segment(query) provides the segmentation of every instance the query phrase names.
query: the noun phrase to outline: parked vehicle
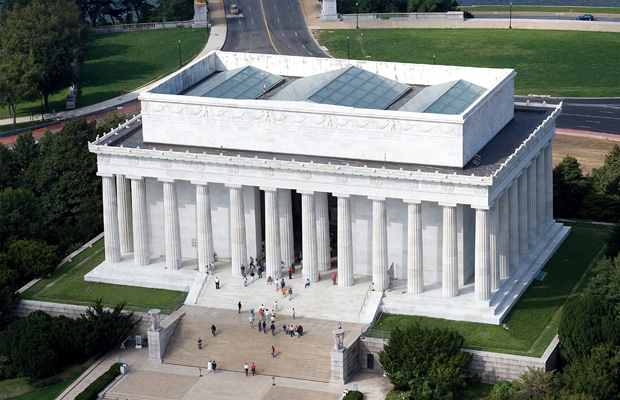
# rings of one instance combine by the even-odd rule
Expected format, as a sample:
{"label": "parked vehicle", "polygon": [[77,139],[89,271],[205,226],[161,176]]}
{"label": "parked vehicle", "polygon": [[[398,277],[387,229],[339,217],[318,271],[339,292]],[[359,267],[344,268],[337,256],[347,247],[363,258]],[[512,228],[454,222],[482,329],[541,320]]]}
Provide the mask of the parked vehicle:
{"label": "parked vehicle", "polygon": [[595,19],[593,15],[589,14],[584,14],[586,15],[579,16],[578,15],[577,20],[588,21],[594,21]]}
{"label": "parked vehicle", "polygon": [[239,13],[239,9],[237,5],[235,4],[231,4],[230,9],[230,14],[233,15],[238,15]]}

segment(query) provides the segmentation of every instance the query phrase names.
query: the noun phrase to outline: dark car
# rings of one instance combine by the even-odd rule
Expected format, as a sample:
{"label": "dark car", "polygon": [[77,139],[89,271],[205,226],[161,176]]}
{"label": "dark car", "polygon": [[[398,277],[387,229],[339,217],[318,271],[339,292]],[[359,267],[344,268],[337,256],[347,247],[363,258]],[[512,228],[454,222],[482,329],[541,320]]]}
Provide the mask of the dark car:
{"label": "dark car", "polygon": [[578,15],[577,20],[590,21],[594,21],[595,19],[593,15],[589,14],[584,14],[586,15],[579,16]]}

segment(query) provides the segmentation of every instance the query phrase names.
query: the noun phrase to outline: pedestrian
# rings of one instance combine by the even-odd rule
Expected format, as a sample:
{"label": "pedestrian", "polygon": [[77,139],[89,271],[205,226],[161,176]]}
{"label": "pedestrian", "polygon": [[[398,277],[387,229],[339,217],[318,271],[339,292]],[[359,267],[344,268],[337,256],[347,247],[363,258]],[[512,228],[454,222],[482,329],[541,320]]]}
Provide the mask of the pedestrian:
{"label": "pedestrian", "polygon": [[338,284],[337,283],[337,274],[334,272],[332,275],[333,286],[334,285]]}
{"label": "pedestrian", "polygon": [[213,369],[212,368],[212,363],[210,360],[207,365],[207,372],[210,373],[211,373]]}
{"label": "pedestrian", "polygon": [[[200,377],[204,376],[202,374],[202,368],[199,367],[199,377]],[[115,398],[115,400],[118,400],[118,398]]]}
{"label": "pedestrian", "polygon": [[254,267],[255,265],[253,257],[250,257],[250,267]]}
{"label": "pedestrian", "polygon": [[253,329],[254,316],[252,315],[250,315],[249,318],[249,324],[251,329]]}
{"label": "pedestrian", "polygon": [[292,337],[295,332],[295,328],[293,324],[291,324],[289,328],[290,337]]}
{"label": "pedestrian", "polygon": [[306,289],[309,285],[310,287],[310,281],[308,277],[306,280],[306,282],[304,288]]}
{"label": "pedestrian", "polygon": [[288,291],[289,297],[289,301],[292,300],[293,294],[293,292],[292,287],[289,287]]}
{"label": "pedestrian", "polygon": [[274,301],[274,303],[273,308],[274,312],[278,312],[279,311],[277,301],[278,300]]}
{"label": "pedestrian", "polygon": [[215,283],[216,289],[220,289],[220,284],[219,277],[216,277],[215,279]]}
{"label": "pedestrian", "polygon": [[245,276],[245,267],[242,263],[240,270],[241,269],[242,276],[246,277]]}
{"label": "pedestrian", "polygon": [[213,373],[217,372],[216,371],[216,369],[217,365],[215,360],[212,361],[212,365]]}
{"label": "pedestrian", "polygon": [[295,310],[293,307],[292,312],[292,319],[295,320],[296,312],[295,314]]}
{"label": "pedestrian", "polygon": [[242,305],[240,301],[238,303],[238,312],[240,315]]}
{"label": "pedestrian", "polygon": [[202,349],[202,340],[199,336],[198,343],[198,348],[199,350]]}
{"label": "pedestrian", "polygon": [[337,329],[342,329],[342,326],[340,322],[338,322]]}
{"label": "pedestrian", "polygon": [[270,321],[273,323],[275,323],[275,314],[272,314],[271,317]]}
{"label": "pedestrian", "polygon": [[286,296],[286,289],[283,285],[281,289],[282,294],[282,298],[285,298]]}
{"label": "pedestrian", "polygon": [[252,363],[251,366],[252,375],[255,376],[256,371],[256,367],[254,363]]}
{"label": "pedestrian", "polygon": [[251,279],[251,283],[253,284],[255,279],[255,274],[256,273],[252,272],[250,274]]}
{"label": "pedestrian", "polygon": [[284,278],[282,278],[280,284],[281,287],[284,288],[285,288],[285,282]]}
{"label": "pedestrian", "polygon": [[249,368],[246,362],[244,365],[244,368],[246,376],[246,377],[250,376],[248,374]]}
{"label": "pedestrian", "polygon": [[275,358],[275,347],[273,346],[271,346],[271,352],[272,358]]}
{"label": "pedestrian", "polygon": [[272,335],[273,336],[275,336],[275,326],[273,322],[272,321],[270,328]]}
{"label": "pedestrian", "polygon": [[266,331],[266,323],[264,320],[262,323],[263,331],[264,334],[268,333]]}
{"label": "pedestrian", "polygon": [[273,282],[273,280],[271,276],[268,276],[267,283],[267,285],[271,285]]}
{"label": "pedestrian", "polygon": [[292,268],[289,268],[288,272],[289,276],[289,279],[292,279]]}
{"label": "pedestrian", "polygon": [[269,311],[267,308],[265,311],[265,319],[269,320],[269,315],[270,317],[269,312]]}
{"label": "pedestrian", "polygon": [[243,281],[244,287],[247,287],[247,277],[245,276],[243,276]]}
{"label": "pedestrian", "polygon": [[212,334],[215,338],[216,328],[214,324],[213,324],[212,323],[211,330]]}
{"label": "pedestrian", "polygon": [[213,275],[215,271],[215,263],[213,262],[211,262],[211,271]]}
{"label": "pedestrian", "polygon": [[259,333],[262,332],[262,325],[260,319],[258,322]]}
{"label": "pedestrian", "polygon": [[262,279],[262,274],[263,270],[262,266],[259,266],[257,269],[258,278],[261,279]]}

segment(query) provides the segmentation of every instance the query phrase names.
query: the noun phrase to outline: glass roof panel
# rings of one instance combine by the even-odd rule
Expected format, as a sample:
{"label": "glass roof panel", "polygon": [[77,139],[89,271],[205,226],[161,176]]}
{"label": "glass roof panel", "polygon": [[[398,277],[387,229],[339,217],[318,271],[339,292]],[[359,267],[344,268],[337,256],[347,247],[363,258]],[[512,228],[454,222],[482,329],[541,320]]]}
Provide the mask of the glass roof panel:
{"label": "glass roof panel", "polygon": [[282,77],[251,66],[248,66],[220,72],[209,77],[180,94],[192,96],[238,99],[255,99],[261,96],[264,90],[269,90],[284,81]]}
{"label": "glass roof panel", "polygon": [[458,80],[428,87],[424,89],[401,107],[399,111],[406,111],[445,114],[461,114],[483,94],[486,90],[485,88],[464,80]]}

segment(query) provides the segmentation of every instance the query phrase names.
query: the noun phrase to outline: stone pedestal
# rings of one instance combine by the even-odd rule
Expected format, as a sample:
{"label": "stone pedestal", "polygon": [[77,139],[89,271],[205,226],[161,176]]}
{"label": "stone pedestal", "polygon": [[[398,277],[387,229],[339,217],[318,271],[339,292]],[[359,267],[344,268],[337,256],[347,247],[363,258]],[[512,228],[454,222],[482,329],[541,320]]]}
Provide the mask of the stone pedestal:
{"label": "stone pedestal", "polygon": [[321,21],[327,22],[340,21],[340,19],[337,10],[337,4],[336,0],[323,0],[321,6]]}
{"label": "stone pedestal", "polygon": [[192,26],[193,28],[208,27],[208,17],[207,2],[203,0],[194,0],[194,20]]}

